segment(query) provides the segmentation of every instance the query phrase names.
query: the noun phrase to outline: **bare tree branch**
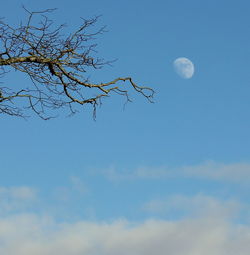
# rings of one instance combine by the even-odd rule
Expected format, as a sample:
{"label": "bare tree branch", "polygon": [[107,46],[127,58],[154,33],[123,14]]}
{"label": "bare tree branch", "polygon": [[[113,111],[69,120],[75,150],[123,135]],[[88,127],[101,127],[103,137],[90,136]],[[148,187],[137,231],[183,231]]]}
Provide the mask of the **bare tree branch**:
{"label": "bare tree branch", "polygon": [[[127,101],[131,101],[128,92],[130,87],[136,92],[142,95],[151,102],[155,91],[149,87],[143,87],[139,86],[133,81],[131,77],[120,77],[108,82],[96,83],[92,83],[85,75],[89,69],[98,69],[111,62],[95,57],[95,52],[96,44],[91,43],[96,36],[104,33],[104,27],[94,31],[90,28],[97,22],[98,17],[91,19],[82,19],[82,23],[79,28],[75,31],[65,36],[63,30],[65,25],[57,26],[46,16],[55,9],[49,9],[39,12],[32,12],[24,8],[28,15],[26,23],[14,28],[6,23],[2,18],[0,21],[0,77],[4,77],[10,69],[18,71],[28,75],[32,82],[30,87],[20,89],[15,91],[13,86],[0,87],[0,113],[16,116],[24,116],[25,109],[30,109],[43,119],[49,119],[53,110],[67,107],[72,115],[76,111],[77,105],[82,105],[91,104],[95,115],[97,105],[101,103],[101,99],[109,96],[114,93],[125,97]],[[34,16],[39,16],[39,23],[34,21]],[[129,87],[125,87],[122,83],[128,83]]]}

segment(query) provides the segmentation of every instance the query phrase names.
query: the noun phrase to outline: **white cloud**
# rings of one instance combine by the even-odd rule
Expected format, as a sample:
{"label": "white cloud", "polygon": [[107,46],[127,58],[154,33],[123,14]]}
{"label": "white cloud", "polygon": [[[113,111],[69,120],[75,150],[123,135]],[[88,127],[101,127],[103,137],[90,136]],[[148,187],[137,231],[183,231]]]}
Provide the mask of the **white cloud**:
{"label": "white cloud", "polygon": [[35,190],[29,187],[25,186],[20,186],[22,187],[0,187],[0,196],[3,197],[1,196],[7,197],[11,199],[16,199],[27,200],[34,199],[36,195],[36,194]]}
{"label": "white cloud", "polygon": [[0,187],[0,214],[9,213],[7,212],[13,211],[17,211],[22,209],[26,209],[32,204],[33,204],[36,199],[36,190],[32,188],[24,186],[20,186],[22,187]]}
{"label": "white cloud", "polygon": [[175,195],[169,196],[165,198],[159,199],[155,199],[148,202],[144,205],[142,209],[150,213],[164,215],[168,215],[168,213],[179,215],[179,217],[185,217],[189,216],[194,217],[203,217],[230,218],[235,215],[236,215],[243,209],[245,209],[245,205],[242,204],[237,201],[232,199],[224,200],[220,200],[214,197],[201,194],[197,194],[193,196]]}
{"label": "white cloud", "polygon": [[183,174],[190,177],[203,178],[221,181],[240,182],[249,182],[250,180],[250,164],[248,163],[240,163],[228,164],[218,163],[213,161],[209,161],[200,165],[183,167],[182,170]]}
{"label": "white cloud", "polygon": [[89,190],[86,185],[81,179],[81,178],[74,176],[73,175],[70,179],[72,185],[72,189],[78,192],[79,194],[84,195],[87,193],[88,193]]}
{"label": "white cloud", "polygon": [[[172,208],[182,211],[191,209],[192,216],[173,221],[167,220],[157,220],[149,219],[143,222],[133,222],[126,220],[118,220],[111,222],[83,221],[70,221],[59,222],[47,212],[45,217],[42,213],[25,213],[16,212],[0,216],[0,254],[17,255],[52,255],[56,254],[65,255],[140,255],[159,255],[166,254],[177,255],[181,254],[190,255],[228,255],[233,254],[248,255],[250,248],[250,226],[232,223],[231,217],[239,210],[240,205],[233,200],[223,201],[201,194],[191,197],[177,195],[158,202],[162,202],[157,210],[168,210]],[[0,189],[1,199],[9,200],[10,204],[17,200],[25,203],[35,198],[35,192],[31,189],[27,187],[21,187],[3,188]],[[155,209],[153,202],[150,209]],[[2,205],[0,202],[0,209]]]}
{"label": "white cloud", "polygon": [[192,255],[222,255],[235,254],[248,255],[250,248],[250,226],[231,225],[220,219],[207,218],[177,221],[172,221],[149,220],[137,225],[128,221],[115,221],[111,223],[98,223],[81,221],[74,223],[58,223],[48,218],[39,217],[35,215],[20,215],[6,218],[0,220],[0,253],[11,255],[50,255],[54,254],[67,255],[97,255],[101,254],[106,255],[157,255],[168,254],[175,255],[179,254]]}
{"label": "white cloud", "polygon": [[180,178],[184,177],[193,178],[200,178],[213,180],[220,181],[225,181],[246,183],[250,183],[250,163],[237,163],[227,164],[219,163],[212,161],[208,161],[201,164],[192,166],[184,166],[172,168],[168,167],[140,167],[133,169],[119,170],[113,166],[107,169],[102,171],[102,173],[108,180],[113,181],[135,180],[146,179],[161,179]]}
{"label": "white cloud", "polygon": [[66,186],[59,186],[54,189],[54,198],[57,200],[66,202],[72,200],[72,197],[77,197],[82,196],[80,197],[87,195],[90,191],[86,184],[80,178],[76,176],[71,176],[69,180],[70,185]]}
{"label": "white cloud", "polygon": [[113,166],[102,171],[102,173],[108,180],[113,181],[133,180],[140,179],[152,179],[167,178],[173,176],[173,174],[170,169],[168,169],[164,167],[139,167],[131,170],[131,169],[122,170],[122,171],[116,170],[118,169]]}

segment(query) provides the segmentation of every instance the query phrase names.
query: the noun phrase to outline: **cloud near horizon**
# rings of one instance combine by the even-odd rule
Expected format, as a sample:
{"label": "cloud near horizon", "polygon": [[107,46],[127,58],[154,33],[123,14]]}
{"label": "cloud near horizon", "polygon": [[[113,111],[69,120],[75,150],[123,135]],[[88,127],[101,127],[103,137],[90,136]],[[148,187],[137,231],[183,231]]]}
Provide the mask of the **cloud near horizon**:
{"label": "cloud near horizon", "polygon": [[[64,220],[59,222],[56,218],[47,212],[27,213],[25,208],[21,204],[18,213],[16,206],[13,213],[0,216],[0,254],[17,255],[52,255],[56,254],[65,255],[125,255],[129,254],[134,255],[159,255],[166,254],[177,255],[181,254],[190,255],[222,255],[235,254],[248,255],[250,248],[250,226],[246,224],[240,224],[235,222],[233,216],[239,211],[239,204],[234,201],[222,201],[212,197],[199,194],[192,197],[178,195],[171,197],[168,201],[171,208],[176,208],[181,211],[188,207],[192,207],[191,214],[185,216],[180,219],[174,220],[166,220],[149,218],[141,222],[137,222],[126,219],[118,219],[110,221],[94,221],[80,220],[74,221]],[[14,201],[19,195],[25,200],[33,199],[33,191],[27,187],[16,187],[8,188],[0,187],[2,198],[13,196]],[[24,191],[18,195],[15,191]]]}
{"label": "cloud near horizon", "polygon": [[[249,206],[241,203],[235,198],[222,199],[207,194],[199,193],[191,195],[181,194],[164,194],[159,198],[153,198],[143,205],[137,204],[135,210],[140,208],[142,213],[147,213],[143,221],[132,221],[128,219],[115,218],[111,221],[87,220],[82,218],[75,220],[68,218],[59,221],[55,212],[46,209],[46,203],[38,208],[36,204],[39,200],[36,189],[25,186],[20,187],[0,187],[0,254],[17,255],[50,255],[54,254],[67,255],[153,255],[169,254],[174,255],[184,254],[189,255],[226,255],[235,254],[248,255],[250,248],[250,220],[247,215],[241,216],[242,211],[249,211]],[[235,181],[239,182],[248,180],[248,171],[250,164],[234,164],[228,165],[212,162],[208,162],[197,166],[181,167],[177,169],[155,168],[141,168],[128,172],[119,172],[114,168],[104,173],[109,180],[116,181],[143,179],[178,178],[186,177],[195,178],[204,178],[223,181]],[[73,176],[70,180],[72,191],[77,192],[82,196],[89,190],[83,180]]]}
{"label": "cloud near horizon", "polygon": [[231,224],[220,218],[211,218],[187,219],[179,221],[155,220],[148,220],[142,223],[135,223],[124,220],[119,220],[107,223],[103,222],[96,222],[80,221],[73,223],[59,223],[48,217],[44,217],[32,214],[23,214],[0,219],[0,253],[11,255],[50,255],[54,254],[67,255],[125,255],[129,254],[134,255],[157,255],[166,254],[177,255],[181,254],[192,255],[222,255],[235,254],[248,255],[250,248],[250,226]]}

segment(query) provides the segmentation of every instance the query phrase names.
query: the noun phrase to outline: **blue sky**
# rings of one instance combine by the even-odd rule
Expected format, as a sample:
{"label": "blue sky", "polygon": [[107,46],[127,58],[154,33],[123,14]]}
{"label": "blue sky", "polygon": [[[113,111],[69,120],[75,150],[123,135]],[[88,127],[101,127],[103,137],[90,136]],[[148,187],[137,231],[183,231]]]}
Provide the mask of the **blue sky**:
{"label": "blue sky", "polygon": [[[240,254],[249,254],[250,218],[249,212],[250,158],[249,148],[250,108],[250,5],[248,1],[159,0],[151,1],[128,0],[124,1],[105,0],[37,1],[14,0],[5,3],[1,8],[1,16],[14,25],[26,17],[21,4],[32,10],[42,10],[48,8],[59,8],[51,15],[57,24],[67,23],[69,30],[80,24],[80,17],[89,18],[101,14],[98,25],[106,25],[108,32],[98,38],[98,55],[108,60],[118,59],[112,66],[90,73],[94,82],[108,81],[117,77],[132,76],[137,83],[154,88],[156,93],[153,105],[149,103],[144,98],[132,93],[133,102],[124,107],[124,99],[120,97],[108,98],[97,111],[97,120],[93,121],[91,109],[87,107],[71,118],[66,117],[64,112],[59,112],[59,117],[46,122],[33,115],[27,120],[4,116],[0,118],[1,129],[0,168],[0,254],[34,254],[51,254],[58,250],[63,254],[99,254],[100,250],[105,254],[161,254],[167,250],[169,254],[227,254],[232,250]],[[173,69],[173,61],[179,57],[189,58],[195,64],[195,73],[191,79],[181,79]],[[14,85],[30,81],[21,79],[14,71],[5,81]]]}

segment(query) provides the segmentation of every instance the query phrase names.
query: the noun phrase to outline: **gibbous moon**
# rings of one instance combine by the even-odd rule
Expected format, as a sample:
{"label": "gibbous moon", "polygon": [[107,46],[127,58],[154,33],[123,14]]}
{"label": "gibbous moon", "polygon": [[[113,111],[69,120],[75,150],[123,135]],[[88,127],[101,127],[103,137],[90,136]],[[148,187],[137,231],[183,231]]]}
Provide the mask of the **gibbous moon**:
{"label": "gibbous moon", "polygon": [[188,59],[184,57],[179,57],[181,58],[177,58],[173,63],[174,68],[177,74],[181,77],[185,79],[191,79],[194,73],[194,64]]}

